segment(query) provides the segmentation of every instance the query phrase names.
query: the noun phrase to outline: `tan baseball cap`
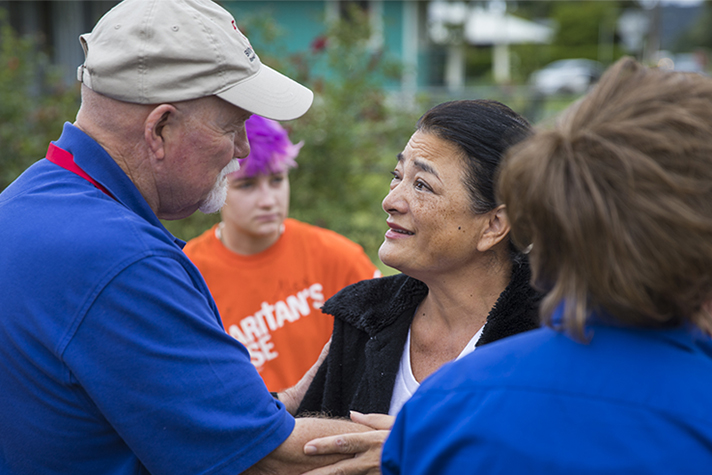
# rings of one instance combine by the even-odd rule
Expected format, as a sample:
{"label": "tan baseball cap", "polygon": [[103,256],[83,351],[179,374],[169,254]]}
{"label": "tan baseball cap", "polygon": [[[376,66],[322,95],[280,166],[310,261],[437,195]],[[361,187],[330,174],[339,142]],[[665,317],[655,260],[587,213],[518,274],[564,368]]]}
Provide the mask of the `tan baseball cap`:
{"label": "tan baseball cap", "polygon": [[262,63],[245,36],[240,32],[232,15],[211,0],[124,0],[99,19],[92,32],[79,36],[85,55],[85,63],[78,68],[78,80],[97,93],[126,102],[145,104],[155,104],[180,101],[215,95],[252,113],[276,120],[291,120],[304,114],[312,104],[314,94],[307,88]]}

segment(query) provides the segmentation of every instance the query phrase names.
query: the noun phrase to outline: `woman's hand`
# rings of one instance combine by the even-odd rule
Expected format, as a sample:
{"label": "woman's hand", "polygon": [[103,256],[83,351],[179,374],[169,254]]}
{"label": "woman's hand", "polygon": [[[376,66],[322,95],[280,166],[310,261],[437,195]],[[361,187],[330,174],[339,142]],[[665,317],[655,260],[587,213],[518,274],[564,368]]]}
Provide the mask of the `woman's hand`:
{"label": "woman's hand", "polygon": [[328,355],[331,341],[331,337],[323,348],[317,360],[308,371],[307,371],[296,385],[283,391],[278,394],[278,398],[282,402],[289,413],[295,416],[299,406],[316,374],[319,368]]}
{"label": "woman's hand", "polygon": [[383,414],[362,414],[352,410],[350,414],[352,422],[359,423],[370,427],[375,430],[359,433],[345,434],[315,439],[307,443],[304,448],[305,454],[310,455],[337,454],[354,454],[354,457],[311,471],[303,475],[375,475],[380,474],[380,461],[383,444],[388,436],[396,417]]}

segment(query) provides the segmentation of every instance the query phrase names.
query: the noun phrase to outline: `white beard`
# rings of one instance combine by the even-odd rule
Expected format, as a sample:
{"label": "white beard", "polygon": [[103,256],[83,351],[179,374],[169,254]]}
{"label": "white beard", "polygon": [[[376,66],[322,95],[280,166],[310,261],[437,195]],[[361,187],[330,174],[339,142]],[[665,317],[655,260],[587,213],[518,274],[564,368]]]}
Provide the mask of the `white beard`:
{"label": "white beard", "polygon": [[213,187],[204,201],[199,208],[200,211],[205,214],[210,214],[218,212],[222,208],[226,201],[228,184],[227,175],[238,171],[240,167],[239,161],[233,158],[225,168],[219,174]]}

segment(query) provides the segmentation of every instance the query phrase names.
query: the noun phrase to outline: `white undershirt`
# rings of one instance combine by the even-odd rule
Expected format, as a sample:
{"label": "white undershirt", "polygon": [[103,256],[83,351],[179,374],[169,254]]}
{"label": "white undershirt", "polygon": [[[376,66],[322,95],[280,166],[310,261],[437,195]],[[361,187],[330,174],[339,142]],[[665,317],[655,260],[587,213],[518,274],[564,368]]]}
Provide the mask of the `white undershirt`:
{"label": "white undershirt", "polygon": [[[405,403],[416,391],[420,385],[413,375],[410,357],[411,331],[409,327],[409,329],[406,342],[404,348],[395,382],[389,410],[389,415],[395,416],[400,410]],[[468,343],[456,359],[457,360],[471,353],[475,350],[475,346],[481,335],[484,327],[484,324]]]}

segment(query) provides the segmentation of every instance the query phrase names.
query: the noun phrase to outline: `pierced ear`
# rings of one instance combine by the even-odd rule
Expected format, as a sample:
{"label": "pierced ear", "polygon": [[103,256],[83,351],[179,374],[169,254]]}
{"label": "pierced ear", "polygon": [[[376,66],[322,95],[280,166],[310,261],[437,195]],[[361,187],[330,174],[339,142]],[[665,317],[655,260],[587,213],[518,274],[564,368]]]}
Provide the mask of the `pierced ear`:
{"label": "pierced ear", "polygon": [[149,148],[155,157],[160,160],[165,158],[166,152],[165,143],[167,138],[166,133],[167,126],[177,111],[173,105],[167,104],[161,104],[153,109],[148,115],[145,121],[144,130],[144,138]]}
{"label": "pierced ear", "polygon": [[501,205],[488,213],[489,217],[488,222],[483,232],[477,245],[478,251],[485,252],[491,249],[503,240],[508,234],[510,230],[510,224],[506,213],[506,209],[505,205]]}

